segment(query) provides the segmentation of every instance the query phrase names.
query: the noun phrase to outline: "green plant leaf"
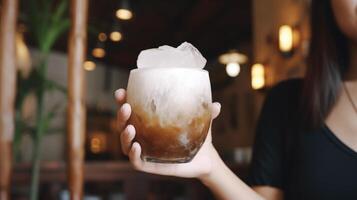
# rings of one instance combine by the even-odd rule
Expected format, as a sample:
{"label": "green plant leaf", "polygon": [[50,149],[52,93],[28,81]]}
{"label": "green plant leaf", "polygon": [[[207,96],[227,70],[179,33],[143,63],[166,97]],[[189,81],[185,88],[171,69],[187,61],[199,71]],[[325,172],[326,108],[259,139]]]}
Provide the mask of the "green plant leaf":
{"label": "green plant leaf", "polygon": [[[16,110],[20,111],[25,98],[29,93],[34,92],[37,98],[37,106],[36,125],[33,127],[28,126],[20,114],[18,114],[16,131],[16,143],[18,144],[24,132],[30,132],[34,142],[34,149],[32,161],[33,165],[32,170],[30,198],[32,200],[38,199],[38,191],[40,171],[41,147],[42,135],[48,132],[51,132],[50,125],[56,115],[60,106],[56,105],[46,114],[44,110],[45,106],[44,98],[45,92],[52,91],[60,91],[66,95],[66,88],[52,81],[47,79],[48,56],[53,46],[63,32],[67,30],[70,23],[69,19],[65,16],[68,6],[68,0],[24,0],[22,2],[27,10],[26,21],[28,24],[30,34],[35,38],[36,44],[35,44],[40,50],[40,61],[27,79],[18,78],[18,94],[16,98]],[[58,2],[57,6],[54,6],[54,2]]]}
{"label": "green plant leaf", "polygon": [[67,93],[67,88],[51,80],[49,80],[47,79],[45,84],[46,86],[46,90],[51,91],[59,91],[66,95]]}
{"label": "green plant leaf", "polygon": [[40,14],[41,12],[42,29],[42,31],[45,31],[47,26],[49,25],[51,16],[51,8],[52,0],[42,0],[41,3],[42,7],[41,10]]}
{"label": "green plant leaf", "polygon": [[17,79],[17,90],[15,106],[17,110],[21,109],[22,104],[26,96],[35,91],[38,86],[38,84],[42,81],[42,77],[40,76],[39,75],[37,70],[35,69],[33,70],[32,70],[29,76],[25,80],[18,72]]}
{"label": "green plant leaf", "polygon": [[59,102],[58,104],[54,105],[50,110],[45,116],[42,125],[41,123],[42,127],[42,134],[46,134],[53,119],[57,116],[58,112],[58,111],[61,107]]}
{"label": "green plant leaf", "polygon": [[57,22],[59,23],[53,24],[50,26],[53,28],[51,28],[44,39],[44,42],[42,47],[42,51],[46,53],[49,52],[49,51],[52,47],[61,34],[69,28],[70,24],[70,20],[68,19],[62,19],[64,20]]}
{"label": "green plant leaf", "polygon": [[13,151],[15,156],[15,160],[17,161],[19,156],[19,152],[21,140],[22,139],[23,127],[23,122],[21,118],[21,115],[19,111],[16,111],[15,116],[15,129],[13,141]]}
{"label": "green plant leaf", "polygon": [[59,4],[54,11],[54,12],[50,19],[48,26],[48,30],[44,39],[43,42],[42,48],[43,52],[47,53],[52,47],[61,34],[67,30],[68,30],[70,23],[69,19],[64,16],[64,15],[67,10],[68,6],[68,2],[67,0],[63,0],[59,2]]}
{"label": "green plant leaf", "polygon": [[62,0],[57,7],[57,8],[52,16],[51,21],[52,23],[56,24],[63,19],[64,19],[64,15],[68,8],[68,1],[66,0]]}

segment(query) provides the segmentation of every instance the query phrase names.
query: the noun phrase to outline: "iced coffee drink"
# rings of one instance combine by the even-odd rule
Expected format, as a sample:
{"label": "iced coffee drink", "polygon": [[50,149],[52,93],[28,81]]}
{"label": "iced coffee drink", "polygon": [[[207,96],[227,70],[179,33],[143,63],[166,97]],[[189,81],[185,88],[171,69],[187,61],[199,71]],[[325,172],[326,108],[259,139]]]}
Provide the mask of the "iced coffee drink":
{"label": "iced coffee drink", "polygon": [[127,102],[132,106],[132,113],[129,123],[133,125],[136,129],[136,141],[142,146],[142,159],[146,161],[157,162],[178,163],[190,161],[196,154],[205,140],[210,126],[211,118],[211,111],[210,106],[212,101],[210,84],[208,72],[202,69],[205,65],[206,61],[194,46],[188,43],[184,43],[176,48],[165,46],[154,49],[145,50],[140,53],[137,64],[138,68],[131,71],[128,84],[127,93]]}

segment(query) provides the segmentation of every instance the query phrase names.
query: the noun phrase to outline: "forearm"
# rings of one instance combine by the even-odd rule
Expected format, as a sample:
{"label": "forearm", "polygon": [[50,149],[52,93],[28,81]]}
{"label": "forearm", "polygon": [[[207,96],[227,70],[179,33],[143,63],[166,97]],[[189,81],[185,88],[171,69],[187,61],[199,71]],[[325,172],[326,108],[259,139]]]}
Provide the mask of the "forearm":
{"label": "forearm", "polygon": [[217,152],[215,152],[216,156],[213,171],[209,174],[205,176],[199,178],[203,184],[207,186],[214,194],[218,199],[231,200],[231,199],[238,200],[259,200],[264,198],[260,196],[253,190],[235,175],[224,163],[219,156]]}

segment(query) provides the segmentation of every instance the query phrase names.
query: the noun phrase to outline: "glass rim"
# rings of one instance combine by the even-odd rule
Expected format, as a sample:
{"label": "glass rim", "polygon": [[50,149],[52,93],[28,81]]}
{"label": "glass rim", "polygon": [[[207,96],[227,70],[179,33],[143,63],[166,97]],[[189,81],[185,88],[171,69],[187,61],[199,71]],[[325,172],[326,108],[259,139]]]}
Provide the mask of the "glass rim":
{"label": "glass rim", "polygon": [[157,70],[168,70],[172,69],[177,70],[192,70],[206,72],[208,73],[208,70],[199,68],[181,67],[153,67],[151,68],[139,68],[131,69],[130,72],[144,71]]}

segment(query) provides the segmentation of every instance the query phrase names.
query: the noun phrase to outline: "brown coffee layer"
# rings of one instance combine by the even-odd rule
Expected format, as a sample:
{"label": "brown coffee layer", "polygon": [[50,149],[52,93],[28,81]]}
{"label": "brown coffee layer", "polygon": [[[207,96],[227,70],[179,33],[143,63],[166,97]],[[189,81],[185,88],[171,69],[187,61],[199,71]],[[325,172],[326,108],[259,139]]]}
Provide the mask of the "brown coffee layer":
{"label": "brown coffee layer", "polygon": [[[197,116],[189,123],[180,127],[174,122],[171,124],[161,125],[158,116],[150,116],[137,107],[133,107],[132,115],[129,121],[136,129],[136,135],[135,140],[140,143],[142,150],[142,159],[159,162],[188,162],[194,157],[203,143],[207,135],[210,125],[211,117],[211,113],[207,105],[204,110],[203,114]],[[191,118],[191,116],[179,116],[184,117]]]}

